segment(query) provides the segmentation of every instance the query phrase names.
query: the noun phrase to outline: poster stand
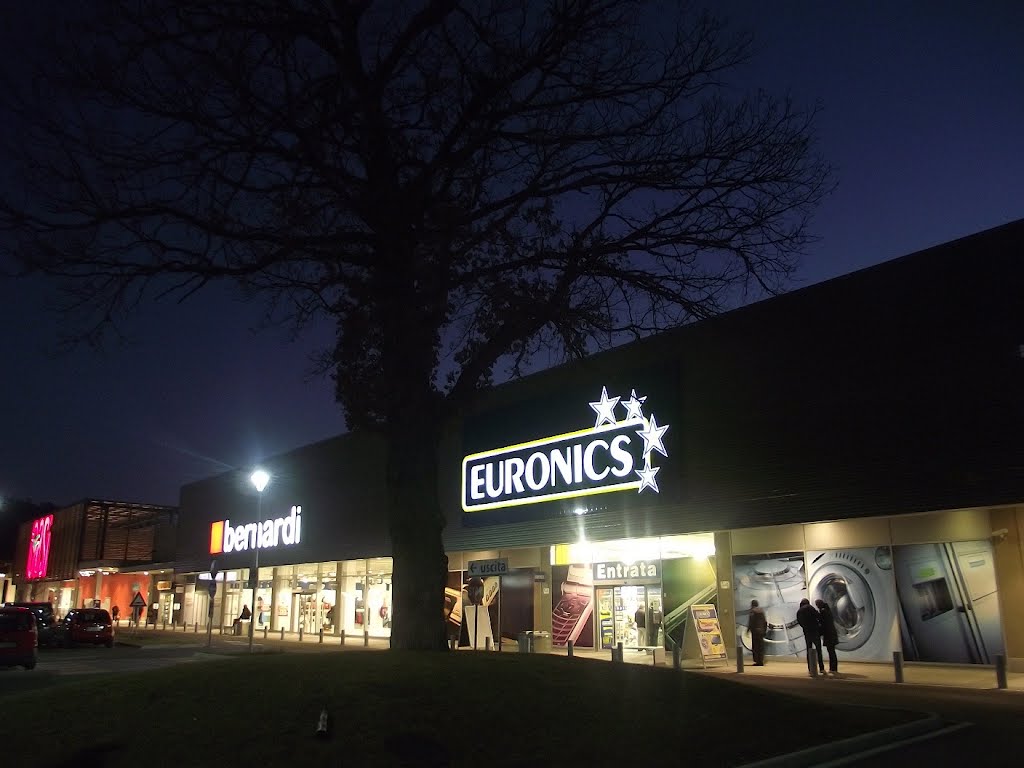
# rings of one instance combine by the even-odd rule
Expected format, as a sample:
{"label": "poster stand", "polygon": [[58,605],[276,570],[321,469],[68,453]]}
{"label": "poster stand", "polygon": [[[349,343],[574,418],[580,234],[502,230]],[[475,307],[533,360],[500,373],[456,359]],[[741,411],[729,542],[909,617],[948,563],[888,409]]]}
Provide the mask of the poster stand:
{"label": "poster stand", "polygon": [[710,664],[724,663],[728,665],[728,654],[721,630],[716,606],[712,604],[691,605],[691,613],[701,653],[702,668],[707,669]]}

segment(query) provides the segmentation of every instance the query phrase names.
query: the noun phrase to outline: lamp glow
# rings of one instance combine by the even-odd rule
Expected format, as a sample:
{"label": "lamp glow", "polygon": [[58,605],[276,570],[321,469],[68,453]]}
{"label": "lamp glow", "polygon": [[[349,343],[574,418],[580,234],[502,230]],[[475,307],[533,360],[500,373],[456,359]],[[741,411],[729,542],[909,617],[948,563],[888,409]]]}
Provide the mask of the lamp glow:
{"label": "lamp glow", "polygon": [[270,476],[267,472],[261,469],[256,469],[249,478],[258,493],[262,493],[269,482]]}

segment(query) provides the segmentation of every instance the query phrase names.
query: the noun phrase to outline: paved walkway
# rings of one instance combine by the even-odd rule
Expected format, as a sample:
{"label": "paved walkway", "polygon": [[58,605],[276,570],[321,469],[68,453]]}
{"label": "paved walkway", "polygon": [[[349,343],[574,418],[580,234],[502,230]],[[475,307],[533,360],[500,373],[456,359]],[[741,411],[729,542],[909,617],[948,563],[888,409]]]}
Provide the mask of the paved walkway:
{"label": "paved walkway", "polygon": [[[998,689],[996,674],[993,666],[907,663],[904,667],[904,683],[909,685],[942,686],[979,690]],[[390,646],[389,638],[382,637],[346,636],[343,644],[340,636],[324,634],[322,644],[318,634],[303,634],[301,641],[297,633],[267,632],[265,640],[263,631],[258,629],[253,640],[257,650],[299,650],[309,652],[321,652],[345,650],[387,650]],[[804,660],[769,658],[764,667],[745,665],[743,673],[737,673],[735,659],[705,668],[698,662],[688,660],[683,662],[684,669],[726,676],[739,674],[766,677],[808,677]],[[187,644],[206,647],[206,634],[189,626],[188,631],[142,627],[132,631],[122,625],[118,634],[118,641],[129,642],[136,636],[151,647],[157,638],[166,637],[168,644]],[[840,661],[840,673],[835,678],[846,681],[860,681],[896,683],[893,664]],[[657,661],[649,651],[627,650],[622,654],[625,663],[671,668],[672,660],[670,653]],[[222,634],[215,629],[212,634],[213,648],[220,650],[247,651],[248,638]],[[574,657],[611,661],[611,652],[576,647]],[[1007,672],[1008,691],[1024,692],[1024,673]],[[516,641],[504,640],[502,644],[502,652],[518,652]],[[555,655],[567,655],[566,648],[556,648],[549,652]],[[825,675],[825,681],[834,677]]]}

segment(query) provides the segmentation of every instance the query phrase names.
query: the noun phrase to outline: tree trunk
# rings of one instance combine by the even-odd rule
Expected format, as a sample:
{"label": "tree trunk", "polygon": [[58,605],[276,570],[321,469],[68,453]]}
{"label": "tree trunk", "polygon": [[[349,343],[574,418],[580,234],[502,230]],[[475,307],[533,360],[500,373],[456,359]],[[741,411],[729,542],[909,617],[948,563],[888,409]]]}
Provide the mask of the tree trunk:
{"label": "tree trunk", "polygon": [[[391,648],[410,650],[442,650],[446,648],[443,602],[447,563],[441,535],[444,523],[437,492],[437,426],[433,418],[424,414],[414,423],[399,424],[389,430],[388,471],[389,522],[393,548],[393,610]],[[415,409],[405,409],[407,414]]]}

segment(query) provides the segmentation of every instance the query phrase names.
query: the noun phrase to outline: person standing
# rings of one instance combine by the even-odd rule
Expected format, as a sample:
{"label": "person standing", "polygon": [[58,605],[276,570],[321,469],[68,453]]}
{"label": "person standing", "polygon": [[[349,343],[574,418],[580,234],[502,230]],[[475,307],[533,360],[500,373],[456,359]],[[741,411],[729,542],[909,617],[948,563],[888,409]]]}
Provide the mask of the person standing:
{"label": "person standing", "polygon": [[634,616],[634,619],[637,631],[637,646],[646,646],[646,615],[644,606],[641,602]]}
{"label": "person standing", "polygon": [[653,646],[660,646],[659,637],[663,616],[659,607],[655,605],[652,610],[648,628],[648,643]]}
{"label": "person standing", "polygon": [[754,666],[764,666],[764,643],[767,630],[767,621],[763,609],[759,607],[759,602],[755,599],[751,601],[748,617],[748,627],[751,637],[751,648]]}
{"label": "person standing", "polygon": [[800,606],[796,615],[796,620],[803,630],[805,642],[808,668],[809,675],[813,677],[816,663],[821,673],[825,672],[821,644],[821,632],[820,617],[816,609],[811,605],[809,600],[805,598],[800,601]]}
{"label": "person standing", "polygon": [[838,643],[838,634],[833,615],[829,607],[825,601],[819,599],[814,602],[818,610],[822,641],[828,652],[829,662],[829,672],[835,675],[838,671],[838,660],[836,652],[836,647]]}

